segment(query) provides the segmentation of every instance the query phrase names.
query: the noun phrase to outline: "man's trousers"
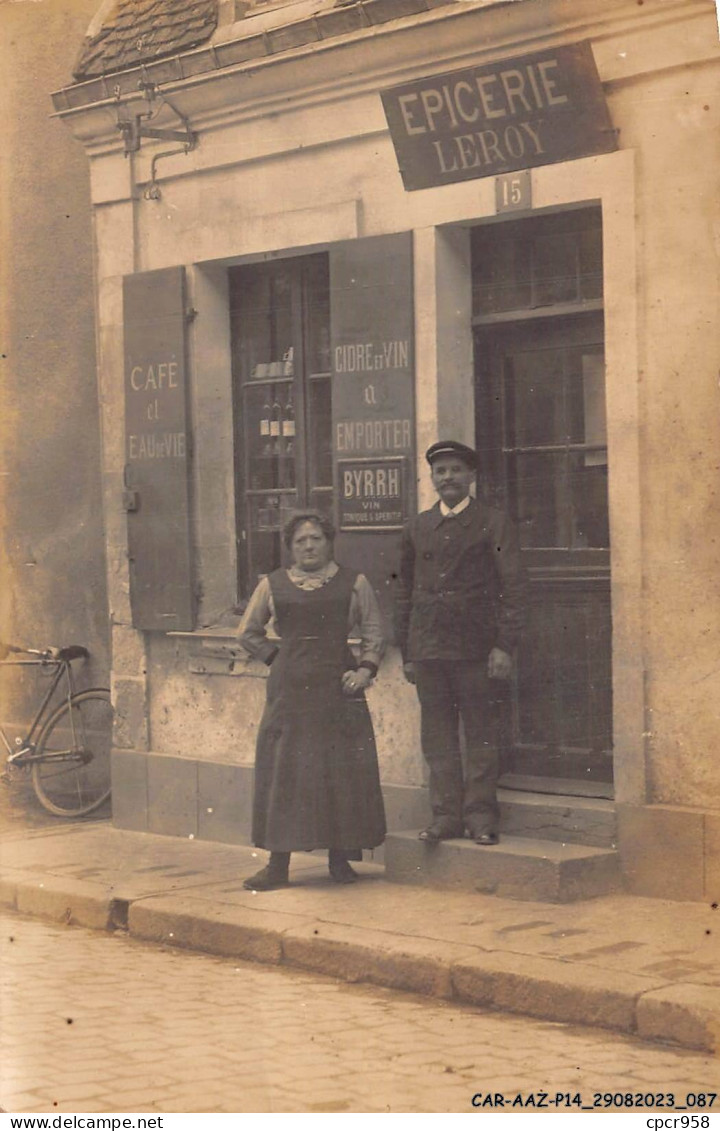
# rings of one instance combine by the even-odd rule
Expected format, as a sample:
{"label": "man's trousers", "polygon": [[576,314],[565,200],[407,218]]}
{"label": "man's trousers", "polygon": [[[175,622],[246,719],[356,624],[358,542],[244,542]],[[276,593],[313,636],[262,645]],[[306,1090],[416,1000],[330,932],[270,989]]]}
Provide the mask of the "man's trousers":
{"label": "man's trousers", "polygon": [[[497,832],[499,813],[497,799],[500,685],[487,676],[487,661],[426,660],[415,662],[416,686],[421,706],[421,737],[423,753],[429,768],[429,796],[434,822],[460,830],[463,824],[473,836]],[[459,724],[462,719],[465,742],[464,766],[460,747]]]}

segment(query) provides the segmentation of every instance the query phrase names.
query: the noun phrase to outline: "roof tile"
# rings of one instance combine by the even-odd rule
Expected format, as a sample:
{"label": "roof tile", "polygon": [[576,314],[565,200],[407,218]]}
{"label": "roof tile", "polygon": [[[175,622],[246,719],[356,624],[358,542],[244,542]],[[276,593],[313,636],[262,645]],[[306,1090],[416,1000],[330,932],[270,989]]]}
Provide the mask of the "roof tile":
{"label": "roof tile", "polygon": [[212,35],[217,23],[217,0],[117,0],[115,7],[106,19],[100,32],[91,38],[86,39],[74,70],[74,76],[80,80],[92,78],[156,59],[160,55],[182,52],[203,43]]}

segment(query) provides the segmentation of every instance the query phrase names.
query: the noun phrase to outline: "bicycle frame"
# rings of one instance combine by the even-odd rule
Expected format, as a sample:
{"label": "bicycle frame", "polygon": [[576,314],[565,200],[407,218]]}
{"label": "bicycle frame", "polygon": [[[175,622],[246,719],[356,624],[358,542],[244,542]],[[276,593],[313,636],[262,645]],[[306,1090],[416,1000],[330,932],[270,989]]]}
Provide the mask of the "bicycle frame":
{"label": "bicycle frame", "polygon": [[3,728],[0,725],[0,739],[4,745],[10,758],[23,754],[30,755],[34,752],[34,739],[41,726],[46,710],[65,674],[67,682],[67,692],[66,697],[68,702],[74,693],[74,685],[72,669],[69,661],[57,659],[39,658],[24,660],[0,660],[0,667],[8,666],[21,667],[28,666],[53,667],[57,669],[52,676],[50,684],[35,715],[32,723],[25,737],[16,739],[15,746],[9,741]]}

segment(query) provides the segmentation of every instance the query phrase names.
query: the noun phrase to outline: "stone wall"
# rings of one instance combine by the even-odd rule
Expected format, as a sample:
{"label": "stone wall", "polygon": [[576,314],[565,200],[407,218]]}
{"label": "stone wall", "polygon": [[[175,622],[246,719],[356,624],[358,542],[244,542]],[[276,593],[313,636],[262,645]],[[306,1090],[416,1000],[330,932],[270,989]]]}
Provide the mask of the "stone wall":
{"label": "stone wall", "polygon": [[[82,149],[63,126],[50,118],[50,91],[69,82],[72,60],[67,48],[80,42],[96,6],[96,0],[44,0],[40,3],[3,4],[1,52],[5,91],[0,106],[4,155],[0,193],[2,216],[2,370],[4,394],[2,413],[3,472],[0,481],[2,511],[0,617],[2,638],[33,646],[83,643],[91,650],[92,662],[82,679],[91,684],[108,684],[109,657],[102,510],[93,291],[92,228],[88,166]],[[19,684],[6,680],[2,716],[20,722],[28,718],[28,699],[35,703],[36,681],[26,680],[25,697]]]}

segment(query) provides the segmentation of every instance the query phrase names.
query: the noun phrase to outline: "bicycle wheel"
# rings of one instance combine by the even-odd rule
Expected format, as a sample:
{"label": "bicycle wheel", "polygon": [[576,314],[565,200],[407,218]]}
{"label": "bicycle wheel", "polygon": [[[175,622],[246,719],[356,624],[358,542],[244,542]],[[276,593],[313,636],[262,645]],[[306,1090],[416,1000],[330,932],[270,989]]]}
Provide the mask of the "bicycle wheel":
{"label": "bicycle wheel", "polygon": [[61,704],[48,720],[38,738],[36,754],[44,757],[33,763],[32,772],[33,785],[39,801],[50,813],[61,816],[81,816],[96,810],[110,795],[110,754],[112,738],[112,710],[109,690],[97,688],[76,693],[69,702]]}

